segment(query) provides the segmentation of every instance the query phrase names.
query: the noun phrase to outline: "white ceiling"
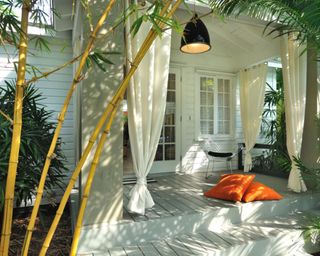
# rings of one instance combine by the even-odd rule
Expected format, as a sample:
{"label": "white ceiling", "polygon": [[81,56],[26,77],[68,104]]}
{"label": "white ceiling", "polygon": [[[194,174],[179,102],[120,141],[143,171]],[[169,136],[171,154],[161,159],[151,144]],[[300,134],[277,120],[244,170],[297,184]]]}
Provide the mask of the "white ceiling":
{"label": "white ceiling", "polygon": [[[210,15],[203,18],[202,19],[208,29],[211,41],[212,49],[210,52],[199,55],[205,58],[216,57],[227,59],[232,59],[233,66],[232,69],[237,70],[240,68],[249,66],[268,59],[273,58],[279,55],[279,39],[274,38],[275,34],[267,36],[264,32],[265,25],[263,25],[259,22],[255,20],[246,18],[247,19],[231,19],[223,21],[211,15]],[[186,22],[193,15],[184,10],[178,10],[176,18],[182,22]],[[181,35],[173,32],[172,48],[175,50],[179,50],[180,46],[179,42],[180,42]]]}

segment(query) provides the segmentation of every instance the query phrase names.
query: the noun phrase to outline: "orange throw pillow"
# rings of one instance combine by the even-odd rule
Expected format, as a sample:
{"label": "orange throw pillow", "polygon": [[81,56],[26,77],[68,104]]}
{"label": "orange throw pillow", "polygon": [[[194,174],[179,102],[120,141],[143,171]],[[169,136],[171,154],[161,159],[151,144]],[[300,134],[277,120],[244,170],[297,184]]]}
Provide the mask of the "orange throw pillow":
{"label": "orange throw pillow", "polygon": [[283,198],[283,196],[282,196],[274,190],[267,186],[261,183],[257,182],[252,182],[247,189],[245,193],[242,198],[242,201],[248,203],[246,202],[250,202],[260,200],[279,200]]}
{"label": "orange throw pillow", "polygon": [[220,199],[231,201],[241,201],[243,195],[251,183],[255,176],[256,175],[254,175],[233,174],[229,175],[226,175],[222,176],[218,184],[203,194],[207,197],[210,197]]}

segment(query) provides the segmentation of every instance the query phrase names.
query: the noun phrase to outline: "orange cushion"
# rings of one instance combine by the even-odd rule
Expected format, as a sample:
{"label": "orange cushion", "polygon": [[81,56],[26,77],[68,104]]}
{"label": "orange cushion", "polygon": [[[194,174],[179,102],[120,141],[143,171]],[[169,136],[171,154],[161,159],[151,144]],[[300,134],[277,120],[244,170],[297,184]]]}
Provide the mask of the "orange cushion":
{"label": "orange cushion", "polygon": [[225,175],[221,176],[219,183],[208,191],[203,194],[207,197],[210,197],[220,199],[231,201],[241,201],[242,197],[246,190],[249,186],[253,179],[254,179],[255,175],[254,175],[233,174],[229,175]]}
{"label": "orange cushion", "polygon": [[279,200],[283,198],[281,195],[274,190],[267,186],[261,183],[257,182],[252,182],[247,189],[245,193],[242,198],[242,201],[245,202],[250,202],[260,200]]}

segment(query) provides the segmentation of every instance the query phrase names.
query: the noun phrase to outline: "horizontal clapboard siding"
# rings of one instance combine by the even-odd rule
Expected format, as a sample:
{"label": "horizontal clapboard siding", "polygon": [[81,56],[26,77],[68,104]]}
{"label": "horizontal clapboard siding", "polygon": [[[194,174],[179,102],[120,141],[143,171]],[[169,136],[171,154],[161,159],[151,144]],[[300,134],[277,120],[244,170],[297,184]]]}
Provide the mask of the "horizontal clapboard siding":
{"label": "horizontal clapboard siding", "polygon": [[[57,72],[46,78],[39,80],[35,85],[42,94],[44,99],[41,103],[45,106],[47,110],[52,111],[51,121],[57,122],[57,117],[61,110],[64,100],[72,81],[73,75],[72,65],[58,72]],[[27,63],[34,65],[43,72],[48,71],[66,62],[72,58],[71,34],[60,38],[49,39],[51,52],[42,51],[42,52],[35,50],[32,40],[29,45],[29,49],[30,53],[27,58]],[[68,171],[66,181],[69,180],[70,173],[75,166],[74,119],[73,115],[74,109],[73,101],[71,100],[60,136],[63,142],[62,148],[67,160]],[[17,51],[12,47],[6,45],[6,50],[1,47],[0,50],[0,86],[4,86],[4,81],[7,80],[15,79],[16,75],[13,64],[8,62],[7,53],[12,57],[11,61],[17,61]],[[31,78],[32,74],[27,74],[27,79]]]}

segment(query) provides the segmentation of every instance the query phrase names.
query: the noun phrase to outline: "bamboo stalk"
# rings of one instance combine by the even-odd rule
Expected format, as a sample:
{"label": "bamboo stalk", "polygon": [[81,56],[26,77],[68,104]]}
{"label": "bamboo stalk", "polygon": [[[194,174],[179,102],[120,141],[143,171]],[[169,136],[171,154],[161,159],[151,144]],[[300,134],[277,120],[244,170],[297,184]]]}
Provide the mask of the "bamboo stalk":
{"label": "bamboo stalk", "polygon": [[52,70],[45,72],[44,72],[39,76],[35,76],[33,77],[25,83],[25,86],[31,85],[30,84],[35,82],[42,78],[46,78],[50,75],[65,68],[70,65],[77,61],[78,61],[82,54],[81,54],[77,56],[61,65],[57,67],[52,69]]}
{"label": "bamboo stalk", "polygon": [[21,141],[22,119],[22,114],[24,91],[24,87],[26,68],[26,64],[28,41],[28,17],[30,9],[30,0],[23,1],[21,23],[21,29],[19,47],[19,60],[17,76],[16,89],[14,108],[13,127],[11,147],[8,170],[6,184],[5,200],[3,224],[1,238],[0,255],[7,256],[10,244],[11,231],[13,210],[15,186],[16,177],[19,157],[20,145]]}
{"label": "bamboo stalk", "polygon": [[[62,214],[73,187],[84,163],[89,154],[98,135],[110,112],[115,112],[116,108],[120,102],[128,86],[129,82],[131,78],[135,72],[138,66],[153,42],[157,35],[156,31],[152,28],[149,32],[145,40],[139,50],[127,75],[122,82],[113,98],[103,113],[102,117],[100,118],[96,127],[93,133],[90,138],[89,142],[74,172],[63,196],[56,214],[44,243],[40,252],[40,256],[44,256],[49,246]],[[182,0],[178,0],[168,13],[167,17],[171,17],[178,7],[181,4]],[[164,16],[172,2],[172,0],[166,2],[166,4],[162,11],[161,10],[160,16]],[[109,121],[111,126],[113,120],[112,116]],[[95,173],[96,164],[95,167],[90,170]],[[161,23],[159,24],[162,28],[165,25]],[[81,207],[84,209],[81,211],[84,211],[85,207]],[[81,233],[78,231],[79,235]],[[73,249],[76,250],[77,248]]]}
{"label": "bamboo stalk", "polygon": [[74,91],[81,78],[81,74],[86,62],[88,56],[94,44],[97,34],[108,16],[112,8],[116,1],[114,0],[110,0],[108,4],[100,18],[97,23],[96,26],[91,35],[88,43],[83,53],[72,84],[69,90],[63,106],[58,119],[58,123],[48,152],[42,173],[37,191],[37,195],[31,215],[30,222],[29,222],[24,241],[22,250],[21,255],[26,256],[28,253],[29,248],[35,223],[36,217],[38,213],[43,193],[45,183],[47,175],[55,148],[65,117],[66,113],[72,97]]}
{"label": "bamboo stalk", "polygon": [[11,123],[13,125],[14,122],[13,121],[10,116],[5,113],[1,110],[0,109],[0,113],[4,118],[5,116],[5,119]]}
{"label": "bamboo stalk", "polygon": [[78,215],[76,225],[73,236],[73,239],[70,252],[70,256],[76,256],[79,240],[82,225],[85,209],[86,208],[88,199],[96,169],[99,162],[100,156],[104,145],[108,135],[117,109],[120,101],[123,99],[123,95],[121,95],[117,105],[112,112],[109,120],[101,136],[96,150],[94,156],[89,172],[82,197],[81,204]]}

